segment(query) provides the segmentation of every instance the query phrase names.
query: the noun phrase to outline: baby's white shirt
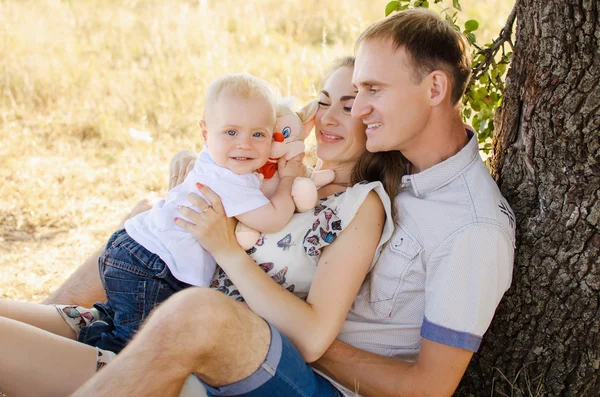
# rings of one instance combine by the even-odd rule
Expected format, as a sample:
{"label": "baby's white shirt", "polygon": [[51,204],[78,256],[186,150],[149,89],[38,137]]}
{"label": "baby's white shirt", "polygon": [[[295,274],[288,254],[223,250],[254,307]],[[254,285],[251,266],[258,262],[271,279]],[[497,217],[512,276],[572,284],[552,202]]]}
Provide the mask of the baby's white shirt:
{"label": "baby's white shirt", "polygon": [[252,173],[240,175],[216,164],[206,149],[199,154],[192,171],[188,174],[183,183],[170,190],[165,198],[156,203],[153,208],[130,219],[125,222],[125,229],[130,236],[149,251],[160,256],[175,277],[179,280],[192,285],[206,287],[211,283],[216,266],[215,260],[198,242],[193,235],[176,225],[173,219],[177,217],[190,221],[177,211],[178,205],[190,207],[199,212],[187,199],[189,193],[197,194],[207,200],[199,192],[196,186],[197,182],[209,187],[219,196],[228,217],[233,217],[256,209],[268,204],[269,200],[260,190],[260,182],[258,176]]}

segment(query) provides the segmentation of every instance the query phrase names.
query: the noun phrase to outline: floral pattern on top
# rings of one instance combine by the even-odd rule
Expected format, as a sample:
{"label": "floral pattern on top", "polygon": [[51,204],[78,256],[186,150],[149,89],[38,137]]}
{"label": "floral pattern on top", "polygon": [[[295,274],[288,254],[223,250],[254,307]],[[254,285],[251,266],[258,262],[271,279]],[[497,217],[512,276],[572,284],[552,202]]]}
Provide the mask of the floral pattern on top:
{"label": "floral pattern on top", "polygon": [[313,223],[311,228],[306,233],[303,239],[303,247],[306,254],[313,257],[320,256],[322,248],[332,243],[341,231],[342,229],[342,221],[337,215],[337,207],[333,208],[321,203],[320,202],[314,210],[314,215],[318,217]]}
{"label": "floral pattern on top", "polygon": [[[371,190],[375,190],[378,194],[389,201],[380,182],[374,182],[367,184],[357,184],[343,191],[320,199],[316,207],[306,212],[294,214],[288,224],[281,231],[262,235],[253,247],[245,252],[256,262],[257,266],[276,282],[281,288],[291,292],[300,299],[306,299],[318,267],[322,249],[332,243],[351,222],[360,207]],[[210,286],[239,301],[244,301],[237,287],[221,268],[218,267]]]}

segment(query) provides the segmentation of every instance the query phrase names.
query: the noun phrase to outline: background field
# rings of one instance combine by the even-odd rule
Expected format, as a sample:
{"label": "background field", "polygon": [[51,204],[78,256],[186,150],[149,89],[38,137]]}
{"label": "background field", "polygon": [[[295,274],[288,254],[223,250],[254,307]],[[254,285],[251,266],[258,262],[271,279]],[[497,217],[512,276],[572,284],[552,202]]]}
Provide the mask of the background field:
{"label": "background field", "polygon": [[[168,163],[172,155],[181,149],[202,147],[197,124],[203,108],[203,90],[214,77],[227,72],[246,71],[267,79],[285,95],[296,95],[299,104],[315,97],[324,73],[334,58],[353,53],[353,43],[363,29],[383,16],[386,0],[207,1],[90,1],[0,1],[0,297],[38,302],[56,288],[80,263],[108,237],[118,222],[141,197],[160,197],[166,192]],[[462,0],[461,21],[474,18],[480,21],[479,41],[487,40],[501,29],[513,2]],[[130,127],[148,134],[130,134]]]}

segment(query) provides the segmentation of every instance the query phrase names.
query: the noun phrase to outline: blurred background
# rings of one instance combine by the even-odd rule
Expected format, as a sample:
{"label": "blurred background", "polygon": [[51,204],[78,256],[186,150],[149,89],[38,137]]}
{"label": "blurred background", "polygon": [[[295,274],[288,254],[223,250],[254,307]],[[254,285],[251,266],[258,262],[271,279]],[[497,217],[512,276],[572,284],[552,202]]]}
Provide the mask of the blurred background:
{"label": "blurred background", "polygon": [[[41,301],[110,236],[117,224],[141,198],[161,197],[166,193],[169,160],[180,149],[201,149],[202,141],[197,124],[203,111],[203,91],[212,79],[224,73],[246,71],[270,81],[284,95],[296,96],[298,105],[315,98],[324,75],[335,58],[353,54],[354,41],[367,26],[383,17],[387,0],[337,0],[255,1],[211,0],[129,1],[95,0],[64,1],[0,0],[0,298]],[[486,43],[499,33],[514,2],[460,0],[459,22],[478,19],[477,43]],[[451,3],[431,4],[430,9],[440,12]]]}

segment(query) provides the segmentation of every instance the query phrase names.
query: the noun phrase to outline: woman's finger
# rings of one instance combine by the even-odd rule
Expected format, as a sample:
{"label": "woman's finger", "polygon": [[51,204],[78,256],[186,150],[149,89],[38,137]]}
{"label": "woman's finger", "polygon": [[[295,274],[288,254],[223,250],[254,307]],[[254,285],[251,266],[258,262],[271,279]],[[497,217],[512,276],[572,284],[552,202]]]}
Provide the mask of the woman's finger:
{"label": "woman's finger", "polygon": [[201,211],[208,207],[212,206],[212,203],[206,200],[197,194],[195,193],[188,193],[187,198],[190,203]]}
{"label": "woman's finger", "polygon": [[192,232],[194,228],[196,225],[181,218],[177,218],[179,217],[175,218],[175,223],[180,227],[189,232]]}
{"label": "woman's finger", "polygon": [[[175,223],[179,224],[177,220],[178,219],[188,224],[184,225],[188,228],[184,230],[190,231],[193,234],[197,235],[201,230],[205,229],[207,224],[209,221],[206,216],[206,213],[202,211],[198,212],[191,208],[183,206],[179,206],[178,211],[181,215],[189,219],[189,222],[182,219],[176,218]],[[210,209],[210,207],[206,207],[206,208]]]}
{"label": "woman's finger", "polygon": [[202,194],[209,201],[212,208],[217,214],[225,216],[226,214],[221,201],[220,197],[210,189],[210,188],[199,183],[196,183],[197,188]]}

